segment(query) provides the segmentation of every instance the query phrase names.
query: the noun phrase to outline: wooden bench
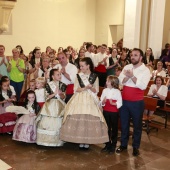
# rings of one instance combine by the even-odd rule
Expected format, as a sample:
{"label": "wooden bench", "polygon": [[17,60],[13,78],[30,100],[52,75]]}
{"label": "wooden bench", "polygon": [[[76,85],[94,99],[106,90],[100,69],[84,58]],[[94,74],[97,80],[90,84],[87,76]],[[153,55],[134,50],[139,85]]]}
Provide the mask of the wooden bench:
{"label": "wooden bench", "polygon": [[[144,113],[143,117],[143,121],[147,122],[146,123],[146,131],[148,135],[149,133],[152,128],[156,128],[158,132],[158,129],[162,129],[163,127],[160,125],[150,121],[153,120],[154,120],[155,117],[152,115],[153,116],[145,115]],[[147,96],[144,97],[144,101],[145,107],[144,107],[147,111],[148,109],[148,113],[149,115],[149,111],[153,111],[155,112],[157,108],[157,100],[156,98],[152,98]]]}
{"label": "wooden bench", "polygon": [[167,128],[168,115],[170,114],[170,91],[168,91],[167,96],[165,102],[165,106],[161,108],[159,108],[156,110],[163,112],[165,114],[164,119],[165,117],[164,127]]}

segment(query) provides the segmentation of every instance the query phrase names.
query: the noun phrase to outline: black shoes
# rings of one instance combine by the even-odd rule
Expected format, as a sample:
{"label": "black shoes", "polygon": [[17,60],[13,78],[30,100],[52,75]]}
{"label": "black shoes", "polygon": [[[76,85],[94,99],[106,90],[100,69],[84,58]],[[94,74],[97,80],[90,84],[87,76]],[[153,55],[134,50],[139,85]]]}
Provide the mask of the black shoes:
{"label": "black shoes", "polygon": [[115,148],[113,147],[111,147],[108,151],[109,154],[111,154],[115,153]]}
{"label": "black shoes", "polygon": [[113,154],[115,152],[115,148],[110,146],[111,147],[106,146],[100,151],[103,152],[108,152],[109,154]]}
{"label": "black shoes", "polygon": [[[120,147],[116,149],[116,154],[119,154],[125,150],[127,150],[127,147],[121,146]],[[133,154],[132,152],[133,156],[138,156],[140,153],[138,149],[137,148],[133,148]]]}
{"label": "black shoes", "polygon": [[101,151],[102,152],[107,152],[109,149],[110,148],[106,145]]}
{"label": "black shoes", "polygon": [[127,147],[121,146],[116,149],[116,154],[119,154],[125,150],[127,150]]}
{"label": "black shoes", "polygon": [[133,156],[138,156],[140,154],[138,149],[137,148],[133,148]]}

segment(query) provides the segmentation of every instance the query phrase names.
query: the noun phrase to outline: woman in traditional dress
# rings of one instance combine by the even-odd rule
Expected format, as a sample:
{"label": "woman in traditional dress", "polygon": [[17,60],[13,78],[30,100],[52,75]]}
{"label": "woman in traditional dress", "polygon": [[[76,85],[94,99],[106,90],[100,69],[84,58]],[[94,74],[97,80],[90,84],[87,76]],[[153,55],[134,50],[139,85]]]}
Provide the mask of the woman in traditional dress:
{"label": "woman in traditional dress", "polygon": [[89,144],[96,144],[108,142],[107,126],[105,120],[101,111],[99,107],[99,101],[97,95],[99,88],[98,79],[96,74],[92,72],[94,68],[93,65],[92,60],[88,57],[84,57],[80,62],[80,67],[81,73],[77,74],[77,78],[74,85],[74,95],[67,104],[63,122],[60,133],[60,138],[61,140],[79,144],[80,149],[87,149],[89,148]]}
{"label": "woman in traditional dress", "polygon": [[65,94],[66,86],[64,83],[60,82],[61,78],[61,75],[58,69],[52,69],[50,72],[50,79],[51,81],[46,85],[46,89],[48,97],[37,119],[37,143],[38,145],[51,146],[61,146],[63,145],[63,141],[60,140],[59,137],[60,130],[62,123],[64,113],[65,105],[64,101],[62,100],[65,98]]}
{"label": "woman in traditional dress", "polygon": [[31,90],[27,92],[26,97],[25,107],[29,112],[29,114],[24,115],[19,118],[14,128],[13,135],[13,140],[22,141],[22,142],[31,143],[35,143],[36,141],[36,125],[35,120],[36,116],[40,110],[40,106],[39,105],[36,101],[36,99],[35,92]]}

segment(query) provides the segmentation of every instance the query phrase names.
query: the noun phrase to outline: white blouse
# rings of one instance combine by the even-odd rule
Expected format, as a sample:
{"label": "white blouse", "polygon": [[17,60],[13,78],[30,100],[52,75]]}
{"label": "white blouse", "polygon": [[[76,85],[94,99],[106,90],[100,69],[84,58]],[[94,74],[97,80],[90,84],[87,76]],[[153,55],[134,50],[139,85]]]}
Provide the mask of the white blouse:
{"label": "white blouse", "polygon": [[112,88],[113,89],[105,88],[102,92],[102,94],[100,98],[101,101],[101,103],[106,96],[106,100],[107,99],[117,100],[116,105],[117,103],[117,108],[120,108],[122,105],[122,98],[120,90]]}
{"label": "white blouse", "polygon": [[40,88],[42,89],[37,89],[35,90],[36,98],[37,102],[45,102],[46,95],[45,94],[45,88]]}
{"label": "white blouse", "polygon": [[[158,91],[159,94],[165,97],[167,97],[168,90],[167,86],[163,85],[162,84]],[[153,95],[153,92],[152,92],[155,88],[157,91],[157,88],[156,84],[152,84],[149,90],[148,95]],[[159,97],[156,95],[152,96],[155,97]]]}

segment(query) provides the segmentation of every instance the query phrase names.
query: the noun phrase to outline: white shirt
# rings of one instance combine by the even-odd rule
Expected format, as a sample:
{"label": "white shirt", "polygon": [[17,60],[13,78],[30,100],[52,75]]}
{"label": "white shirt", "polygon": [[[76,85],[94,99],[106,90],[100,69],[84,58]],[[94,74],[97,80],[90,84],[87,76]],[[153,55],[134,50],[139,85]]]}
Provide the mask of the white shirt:
{"label": "white shirt", "polygon": [[36,98],[37,102],[45,102],[45,88],[40,88],[42,89],[37,89],[35,90]]}
{"label": "white shirt", "polygon": [[88,51],[85,52],[85,57],[90,57],[92,59],[94,55],[95,54],[91,52],[91,53]]}
{"label": "white shirt", "polygon": [[[41,75],[44,73],[46,73],[42,71],[41,68],[39,68],[38,73],[38,77],[45,77]],[[48,71],[47,75],[48,74],[49,76],[50,71],[52,68],[49,68]]]}
{"label": "white shirt", "polygon": [[158,70],[154,70],[152,73],[154,74],[154,80],[156,76],[159,76],[166,77],[166,72],[163,70],[162,70],[159,72],[156,71]]}
{"label": "white shirt", "polygon": [[[150,72],[148,68],[143,64],[140,66],[136,68],[134,68],[133,64],[130,64],[126,65],[120,74],[118,78],[119,78],[120,85],[125,85],[131,87],[138,88],[142,90],[145,90],[147,86],[150,79]],[[137,78],[136,85],[130,78],[126,83],[122,84],[123,79],[126,77],[124,73],[124,70],[133,70],[133,75]]]}
{"label": "white shirt", "polygon": [[105,88],[102,92],[102,94],[100,98],[101,101],[101,103],[106,96],[106,100],[107,99],[117,100],[116,105],[117,103],[117,108],[120,108],[122,105],[122,98],[120,90],[112,88],[113,89]]}
{"label": "white shirt", "polygon": [[[70,84],[74,84],[76,76],[76,75],[78,71],[76,66],[70,63],[69,63],[65,66],[65,70],[67,74],[69,74],[71,81],[69,80],[62,74],[61,78],[61,82],[65,83],[66,85]],[[61,70],[62,68],[61,64],[57,64],[54,68]]]}
{"label": "white shirt", "polygon": [[[167,97],[168,90],[167,86],[163,85],[161,85],[161,86],[157,92],[161,95],[165,97]],[[157,87],[156,84],[152,84],[149,90],[148,95],[153,95],[153,92],[152,92],[155,88],[157,91]],[[155,97],[159,97],[156,95],[152,96]]]}
{"label": "white shirt", "polygon": [[[109,57],[104,53],[103,55],[100,51],[99,53],[95,54],[92,60],[93,60],[94,66],[97,67],[99,62],[100,62],[106,57],[107,57],[106,61],[107,63],[106,67],[110,66],[109,65]],[[100,63],[104,65],[104,61],[103,63]]]}
{"label": "white shirt", "polygon": [[15,96],[16,94],[16,93],[13,86],[10,85],[10,89],[12,92],[12,96]]}

